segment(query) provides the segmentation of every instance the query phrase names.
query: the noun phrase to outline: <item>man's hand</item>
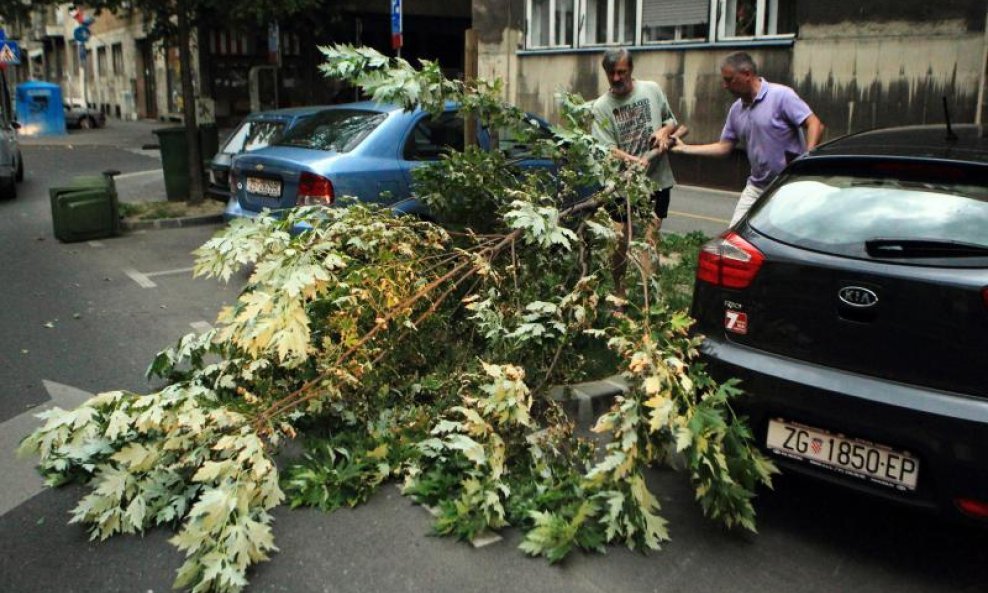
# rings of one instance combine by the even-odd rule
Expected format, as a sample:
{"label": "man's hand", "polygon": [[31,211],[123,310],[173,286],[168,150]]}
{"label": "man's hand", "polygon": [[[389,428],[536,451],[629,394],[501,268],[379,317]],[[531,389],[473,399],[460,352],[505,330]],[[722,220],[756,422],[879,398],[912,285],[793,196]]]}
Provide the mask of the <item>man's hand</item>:
{"label": "man's hand", "polygon": [[674,143],[670,148],[670,152],[680,154],[685,154],[689,145],[686,142],[679,138],[676,138]]}
{"label": "man's hand", "polygon": [[670,141],[670,131],[665,127],[663,127],[653,133],[650,137],[650,145],[653,149],[657,149],[660,154],[664,154],[671,147],[673,142]]}

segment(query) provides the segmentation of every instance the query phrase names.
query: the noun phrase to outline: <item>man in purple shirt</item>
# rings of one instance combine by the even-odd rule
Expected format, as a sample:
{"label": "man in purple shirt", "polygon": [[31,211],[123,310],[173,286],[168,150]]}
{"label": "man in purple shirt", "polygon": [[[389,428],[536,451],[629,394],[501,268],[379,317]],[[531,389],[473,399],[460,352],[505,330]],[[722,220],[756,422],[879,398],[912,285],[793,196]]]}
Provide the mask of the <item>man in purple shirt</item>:
{"label": "man in purple shirt", "polygon": [[731,227],[740,220],[768,185],[793,158],[815,147],[822,137],[824,125],[803,100],[789,87],[769,82],[757,75],[757,67],[749,54],[738,51],[724,59],[721,64],[723,87],[739,99],[732,104],[719,141],[711,144],[689,145],[680,141],[670,149],[674,152],[704,156],[728,156],[739,142],[744,145],[751,168],[751,172],[731,220]]}

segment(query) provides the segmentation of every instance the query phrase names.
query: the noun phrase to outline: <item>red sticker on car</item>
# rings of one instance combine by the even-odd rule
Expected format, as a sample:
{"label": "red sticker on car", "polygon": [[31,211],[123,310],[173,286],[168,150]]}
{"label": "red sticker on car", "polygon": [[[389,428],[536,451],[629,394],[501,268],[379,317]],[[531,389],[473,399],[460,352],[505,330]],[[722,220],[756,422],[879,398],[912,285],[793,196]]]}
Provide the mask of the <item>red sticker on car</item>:
{"label": "red sticker on car", "polygon": [[724,325],[725,329],[731,332],[739,334],[747,334],[748,328],[748,323],[747,314],[741,311],[727,310],[725,312]]}

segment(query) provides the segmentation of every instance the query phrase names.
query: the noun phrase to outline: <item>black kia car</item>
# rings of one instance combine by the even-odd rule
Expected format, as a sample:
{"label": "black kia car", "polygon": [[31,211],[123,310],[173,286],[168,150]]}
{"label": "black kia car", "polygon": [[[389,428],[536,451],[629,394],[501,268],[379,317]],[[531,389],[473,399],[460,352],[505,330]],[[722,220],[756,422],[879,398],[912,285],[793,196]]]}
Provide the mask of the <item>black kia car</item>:
{"label": "black kia car", "polygon": [[703,356],[715,378],[739,377],[745,396],[739,401],[762,447],[773,455],[781,467],[913,505],[960,514],[988,524],[988,137],[976,126],[923,126],[869,131],[840,138],[791,163],[740,223],[705,245],[700,253],[692,312],[704,337]]}

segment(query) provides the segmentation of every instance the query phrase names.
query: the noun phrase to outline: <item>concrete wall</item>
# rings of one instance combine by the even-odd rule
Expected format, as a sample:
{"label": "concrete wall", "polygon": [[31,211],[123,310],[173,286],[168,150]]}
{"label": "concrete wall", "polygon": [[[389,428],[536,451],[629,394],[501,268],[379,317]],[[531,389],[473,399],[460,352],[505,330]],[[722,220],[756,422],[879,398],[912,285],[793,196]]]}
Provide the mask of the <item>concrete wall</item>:
{"label": "concrete wall", "polygon": [[903,21],[872,23],[807,24],[801,27],[799,41],[793,49],[793,68],[797,90],[814,108],[835,134],[877,127],[911,124],[941,123],[945,121],[942,97],[946,97],[953,122],[974,122],[983,67],[985,38],[983,31],[972,31],[964,18],[922,23]]}

